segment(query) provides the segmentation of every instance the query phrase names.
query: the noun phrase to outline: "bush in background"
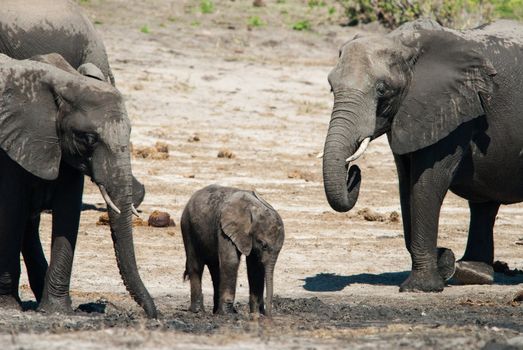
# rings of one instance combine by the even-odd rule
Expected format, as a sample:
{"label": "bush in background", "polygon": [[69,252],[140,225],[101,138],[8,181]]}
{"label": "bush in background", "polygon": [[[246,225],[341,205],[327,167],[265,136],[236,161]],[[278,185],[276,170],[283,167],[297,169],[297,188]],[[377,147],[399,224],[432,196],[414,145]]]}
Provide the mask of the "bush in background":
{"label": "bush in background", "polygon": [[457,28],[470,27],[489,22],[497,18],[523,19],[523,0],[494,0],[490,1],[478,0],[336,0],[344,8],[349,21],[348,25],[378,21],[388,28],[395,28],[405,22],[422,17],[430,17],[445,26]]}

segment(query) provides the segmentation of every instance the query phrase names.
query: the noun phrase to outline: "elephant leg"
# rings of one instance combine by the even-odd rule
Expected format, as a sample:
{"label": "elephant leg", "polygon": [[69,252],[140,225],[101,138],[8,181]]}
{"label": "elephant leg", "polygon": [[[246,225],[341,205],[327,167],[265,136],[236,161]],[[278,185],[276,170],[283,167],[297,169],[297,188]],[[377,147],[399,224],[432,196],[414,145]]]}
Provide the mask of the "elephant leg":
{"label": "elephant leg", "polygon": [[181,219],[181,228],[186,256],[186,262],[185,266],[184,279],[188,278],[190,282],[191,298],[190,311],[195,312],[204,311],[202,288],[202,276],[204,268],[204,264],[197,253],[193,243],[190,222],[188,216],[188,214],[185,210]]}
{"label": "elephant leg", "polygon": [[401,210],[404,233],[405,245],[410,254],[411,236],[411,224],[410,201],[410,188],[411,184],[410,177],[410,156],[400,156],[394,154],[394,157],[398,175],[399,183],[399,189]]}
{"label": "elephant leg", "polygon": [[265,314],[264,302],[263,298],[264,294],[264,286],[265,268],[256,254],[250,254],[246,259],[247,263],[247,267],[249,286],[249,301],[250,313],[258,313]]}
{"label": "elephant leg", "polygon": [[219,254],[220,283],[219,288],[219,300],[217,313],[221,314],[236,313],[234,306],[237,276],[240,259],[240,255],[233,243],[229,240],[224,239],[220,241]]}
{"label": "elephant leg", "polygon": [[492,266],[494,258],[493,228],[500,204],[495,202],[475,203],[469,201],[470,213],[471,213],[468,239],[466,249],[462,258],[457,264],[455,278],[460,284],[492,284],[494,279],[494,271]]}
{"label": "elephant leg", "polygon": [[52,240],[50,264],[46,274],[42,299],[38,308],[39,311],[53,313],[53,312],[72,313],[71,301],[69,293],[70,280],[81,211],[84,176],[74,169],[64,164],[60,171],[60,175],[57,181],[57,186],[53,196],[52,207],[53,212],[52,229]]}
{"label": "elephant leg", "polygon": [[212,281],[213,287],[213,313],[217,313],[218,312],[220,296],[220,273],[219,262],[217,261],[214,263],[206,265],[208,266]]}
{"label": "elephant leg", "polygon": [[220,305],[220,264],[217,262],[212,264],[208,264],[207,266],[211,275],[213,291],[214,291],[213,296],[213,306],[212,310],[213,314],[218,313],[218,308]]}
{"label": "elephant leg", "polygon": [[26,224],[30,209],[28,203],[31,203],[31,186],[34,179],[26,171],[13,161],[2,151],[0,151],[0,262],[0,307],[4,307],[13,308],[21,310],[20,300],[18,292],[20,273],[20,255],[23,237]]}
{"label": "elephant leg", "polygon": [[[411,207],[410,203],[411,199],[411,173],[410,157],[406,156],[394,155],[395,162],[397,170],[399,182],[399,192],[405,243],[407,249],[411,254]],[[446,248],[438,247],[438,252],[437,254],[438,260],[437,264],[440,275],[446,281],[453,276],[455,269],[455,257],[452,251]]]}
{"label": "elephant leg", "polygon": [[38,214],[28,220],[28,222],[22,244],[22,252],[28,275],[29,283],[37,302],[41,301],[44,286],[45,276],[48,266],[48,264],[43,251],[39,235],[40,214]]}
{"label": "elephant leg", "polygon": [[441,206],[463,154],[463,148],[456,144],[447,144],[445,145],[435,145],[411,154],[411,170],[410,203],[411,225],[411,239],[410,250],[412,261],[412,270],[410,276],[401,284],[400,291],[440,292],[444,287],[444,280],[440,274],[438,267],[438,254],[437,243],[438,225]]}

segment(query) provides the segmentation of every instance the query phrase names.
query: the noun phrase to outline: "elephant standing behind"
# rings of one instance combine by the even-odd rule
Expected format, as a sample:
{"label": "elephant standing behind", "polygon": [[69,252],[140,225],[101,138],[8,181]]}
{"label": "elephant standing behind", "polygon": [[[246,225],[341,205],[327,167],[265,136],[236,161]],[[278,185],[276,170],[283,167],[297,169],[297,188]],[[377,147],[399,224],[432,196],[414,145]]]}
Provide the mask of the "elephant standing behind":
{"label": "elephant standing behind", "polygon": [[359,167],[348,164],[361,156],[370,141],[386,133],[395,159],[398,173],[405,242],[412,259],[412,273],[401,286],[400,291],[442,291],[445,281],[438,270],[437,234],[440,209],[448,189],[469,201],[471,216],[467,248],[457,270],[471,262],[469,275],[476,275],[478,281],[485,281],[485,269],[474,270],[474,266],[492,265],[494,252],[493,228],[499,206],[523,201],[523,83],[523,26],[516,22],[504,21],[462,32],[446,29],[429,20],[420,20],[403,26],[387,35],[357,36],[342,46],[338,63],[328,76],[334,95],[334,106],[324,149],[323,168],[325,193],[332,208],[341,212],[350,210],[358,199],[361,176]]}
{"label": "elephant standing behind", "polygon": [[91,63],[98,67],[109,81],[114,85],[114,78],[109,65],[105,47],[101,38],[91,23],[76,3],[70,0],[3,0],[0,9],[0,52],[16,59],[25,59],[35,56],[54,52],[59,54],[75,69],[86,63]]}
{"label": "elephant standing behind", "polygon": [[[109,80],[114,86],[114,79],[108,63],[106,51],[102,41],[93,26],[74,2],[65,0],[31,0],[25,1],[5,0],[0,8],[0,52],[17,59],[24,59],[39,55],[56,52],[66,59],[68,69],[79,69],[84,75],[100,80]],[[49,270],[42,250],[38,232],[39,214],[29,223],[22,242],[22,251],[27,267],[31,288],[39,302],[45,295],[44,284],[48,286],[51,282],[46,275],[52,275],[53,265],[53,253],[65,255],[65,251],[70,248],[74,249],[79,218],[76,206],[72,205],[72,211],[69,234],[75,237],[65,245],[57,244],[64,249],[62,253],[58,253],[58,249],[55,245],[55,234],[53,234],[53,250],[51,254],[51,266]],[[150,317],[156,314],[154,304],[138,275],[132,242],[132,228],[126,227],[129,223],[120,224],[117,231],[116,221],[112,221],[111,227],[115,244],[120,270],[128,289],[139,303],[146,306],[146,311]],[[122,183],[122,188],[129,189],[128,193],[136,207],[140,204],[145,193],[144,188],[131,174],[129,164],[130,183]],[[73,192],[76,200],[81,202],[83,187],[84,173],[88,173],[88,169],[76,169],[71,171],[69,179],[76,186]],[[61,293],[68,292],[72,254],[67,259],[66,266],[54,266],[54,270],[61,269],[63,274],[67,275],[67,284],[60,286]],[[54,309],[60,311],[68,311],[70,306],[65,303]],[[6,281],[0,277],[0,284],[11,284],[14,280]],[[1,273],[8,268],[4,265],[0,264]],[[105,188],[104,199],[109,198],[107,194],[108,189]],[[5,141],[1,149],[7,151]],[[120,245],[125,241],[125,252]],[[0,231],[0,239],[4,240],[3,233]],[[0,288],[0,294],[4,294],[5,289]],[[50,118],[55,116],[51,115],[41,118]],[[24,135],[18,134],[19,139]],[[42,174],[35,174],[43,178]]]}

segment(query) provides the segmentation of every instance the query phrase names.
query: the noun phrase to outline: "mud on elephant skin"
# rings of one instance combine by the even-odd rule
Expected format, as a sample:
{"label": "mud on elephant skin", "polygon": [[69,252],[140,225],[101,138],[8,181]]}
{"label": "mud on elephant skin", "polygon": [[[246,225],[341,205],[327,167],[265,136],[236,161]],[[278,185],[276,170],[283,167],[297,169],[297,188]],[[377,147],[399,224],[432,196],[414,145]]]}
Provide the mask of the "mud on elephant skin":
{"label": "mud on elephant skin", "polygon": [[[156,308],[138,273],[132,238],[132,179],[129,144],[130,124],[121,95],[112,85],[81,75],[58,54],[39,56],[34,60],[16,60],[0,54],[0,92],[2,99],[0,118],[0,262],[0,304],[16,306],[19,301],[18,290],[20,271],[20,253],[41,248],[38,231],[41,209],[51,209],[53,214],[51,259],[43,280],[31,281],[31,287],[39,299],[39,311],[71,313],[69,286],[82,202],[84,175],[88,175],[99,187],[108,204],[111,230],[119,270],[128,291],[150,317],[157,317]],[[28,259],[28,270],[40,270],[45,262]],[[30,258],[44,256],[40,254],[26,254]]]}
{"label": "mud on elephant skin", "polygon": [[[201,280],[204,267],[207,266],[211,274],[214,290],[214,305],[213,312],[221,314],[235,312],[234,305],[237,276],[241,253],[246,256],[248,278],[250,291],[249,306],[251,313],[260,313],[272,317],[273,277],[275,264],[284,241],[284,228],[282,220],[277,211],[255,192],[240,190],[235,188],[210,185],[194,193],[184,209],[181,220],[181,227],[186,255],[186,269],[183,277],[190,279],[191,295],[191,311],[196,312],[203,310],[203,298],[201,286]],[[264,304],[264,281],[266,286],[267,298]]]}
{"label": "mud on elephant skin", "polygon": [[[449,189],[469,202],[471,216],[467,247],[462,261],[491,265],[493,261],[493,228],[499,205],[523,201],[522,171],[520,152],[523,147],[523,137],[517,130],[523,129],[523,78],[517,62],[523,61],[523,26],[517,22],[503,21],[468,31],[456,31],[445,28],[430,20],[420,20],[407,24],[386,35],[357,36],[342,46],[337,64],[328,76],[334,96],[334,105],[324,148],[323,173],[326,196],[332,208],[341,212],[350,210],[358,200],[361,172],[357,166],[349,164],[362,155],[369,143],[386,132],[395,160],[398,174],[405,242],[412,259],[412,272],[399,290],[431,292],[444,290],[444,277],[437,271],[444,263],[438,259],[437,240],[439,214],[444,197]],[[469,283],[484,281],[485,268],[469,269]],[[461,269],[464,264],[458,263],[457,268]]]}

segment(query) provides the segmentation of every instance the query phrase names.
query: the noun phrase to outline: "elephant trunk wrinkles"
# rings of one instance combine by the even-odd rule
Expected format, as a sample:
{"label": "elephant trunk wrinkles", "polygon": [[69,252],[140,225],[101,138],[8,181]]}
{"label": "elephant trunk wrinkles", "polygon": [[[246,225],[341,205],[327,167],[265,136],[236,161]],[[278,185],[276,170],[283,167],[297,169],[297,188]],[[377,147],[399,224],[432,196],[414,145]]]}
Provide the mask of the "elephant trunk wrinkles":
{"label": "elephant trunk wrinkles", "polygon": [[372,135],[374,125],[370,117],[368,122],[365,117],[370,111],[367,110],[365,114],[354,112],[362,109],[361,98],[353,98],[345,96],[345,98],[336,98],[335,101],[330,124],[324,148],[323,167],[324,188],[329,205],[335,210],[339,212],[346,212],[353,208],[358,198],[361,179],[361,173],[359,167],[355,165],[351,166],[346,163],[347,158],[353,155],[357,150],[364,139]]}
{"label": "elephant trunk wrinkles", "polygon": [[273,285],[274,267],[276,262],[276,258],[273,258],[265,267],[265,274],[266,290],[267,294],[266,299],[266,316],[271,317],[272,317],[273,292]]}
{"label": "elephant trunk wrinkles", "polygon": [[117,176],[112,177],[110,185],[107,185],[109,194],[118,208],[121,210],[120,215],[113,210],[109,210],[111,233],[117,262],[120,273],[126,288],[133,298],[145,311],[148,317],[157,318],[157,311],[153,300],[144,285],[140,277],[137,267],[134,250],[132,228],[132,179],[130,166],[127,159],[127,165],[121,166],[117,166],[117,170],[124,170]]}

